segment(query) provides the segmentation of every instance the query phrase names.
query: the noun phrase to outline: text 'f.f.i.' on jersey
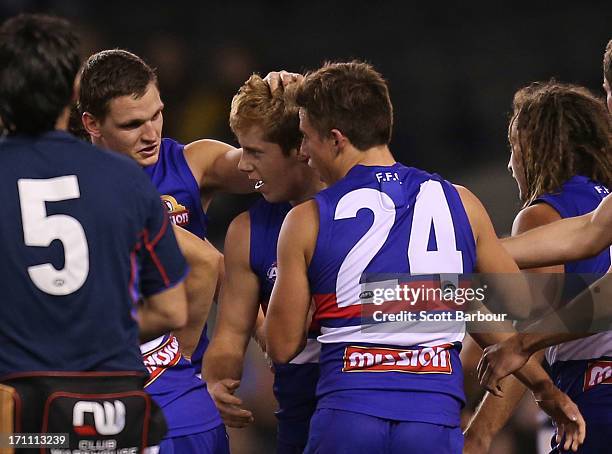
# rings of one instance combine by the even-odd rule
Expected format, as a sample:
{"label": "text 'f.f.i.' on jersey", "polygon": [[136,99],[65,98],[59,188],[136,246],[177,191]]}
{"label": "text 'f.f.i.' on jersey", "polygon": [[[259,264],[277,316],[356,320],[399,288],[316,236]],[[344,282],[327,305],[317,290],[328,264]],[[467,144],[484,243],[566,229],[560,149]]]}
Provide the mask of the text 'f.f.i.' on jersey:
{"label": "text 'f.f.i.' on jersey", "polygon": [[36,137],[14,136],[0,140],[0,174],[3,186],[0,196],[5,215],[0,223],[0,273],[3,279],[0,311],[0,374],[31,371],[144,371],[138,348],[138,328],[135,319],[137,297],[150,296],[173,286],[182,280],[187,270],[155,188],[134,162],[120,155],[101,150],[62,131],[52,131]]}
{"label": "text 'f.f.i.' on jersey", "polygon": [[[223,424],[218,411],[203,382],[197,374],[201,370],[203,354],[208,343],[205,324],[198,344],[190,361],[180,351],[177,338],[171,333],[142,345],[141,350],[145,364],[151,375],[146,387],[147,391],[162,408],[166,417],[169,429],[167,437],[178,437],[208,431]],[[164,138],[161,143],[158,162],[144,168],[158,191],[167,209],[171,222],[204,239],[206,235],[207,225],[207,217],[202,208],[199,187],[186,161],[184,154],[184,146],[170,139]]]}
{"label": "text 'f.f.i.' on jersey", "polygon": [[[602,332],[588,337],[554,346],[547,350],[546,356],[551,368],[551,375],[556,385],[576,402],[587,423],[594,422],[612,424],[612,332]],[[595,210],[600,203],[609,193],[609,189],[602,184],[583,176],[574,176],[563,184],[560,192],[541,195],[534,203],[546,203],[555,209],[562,218],[580,216]],[[568,301],[576,296],[590,284],[610,268],[610,251],[608,248],[598,255],[589,259],[565,263],[565,277],[564,300]]]}
{"label": "text 'f.f.i.' on jersey", "polygon": [[[472,273],[475,262],[475,242],[468,218],[456,189],[440,177],[398,163],[391,166],[354,166],[342,180],[315,196],[319,212],[319,232],[308,274],[316,306],[315,319],[320,323],[322,348],[320,361],[321,373],[317,391],[319,409],[334,409],[360,413],[390,420],[423,422],[457,427],[464,398],[462,374],[459,352],[465,329],[462,323],[438,324],[435,330],[410,329],[408,324],[379,323],[370,331],[370,320],[361,315],[373,307],[372,295],[378,285],[403,284],[397,276],[402,274],[409,282],[414,276],[441,273]],[[365,282],[368,276],[394,276],[382,282]]]}
{"label": "text 'f.f.i.' on jersey", "polygon": [[[320,345],[317,340],[318,329],[311,325],[308,335],[307,343],[303,351],[288,364],[274,364],[274,394],[279,404],[279,410],[275,413],[279,421],[278,438],[281,443],[304,447],[307,441],[310,419],[316,407],[316,387],[319,375],[319,364]],[[260,301],[265,314],[276,277],[277,267],[277,247],[280,230],[283,222],[291,207],[289,203],[270,203],[261,198],[249,211],[250,221],[250,266],[258,278],[260,289]]]}

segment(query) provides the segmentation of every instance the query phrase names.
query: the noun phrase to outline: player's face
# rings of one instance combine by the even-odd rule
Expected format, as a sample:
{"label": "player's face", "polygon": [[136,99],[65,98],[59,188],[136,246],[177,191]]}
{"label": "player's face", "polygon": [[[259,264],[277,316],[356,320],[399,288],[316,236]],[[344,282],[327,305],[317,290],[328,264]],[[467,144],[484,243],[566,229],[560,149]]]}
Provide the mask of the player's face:
{"label": "player's face", "polygon": [[151,83],[142,97],[136,99],[131,96],[123,96],[115,98],[110,101],[107,115],[100,124],[100,136],[98,140],[102,146],[108,149],[118,151],[129,156],[142,166],[146,166],[156,163],[158,159],[163,121],[162,111],[163,107],[159,91],[155,84]]}
{"label": "player's face", "polygon": [[605,79],[605,76],[604,78],[603,87],[606,93],[606,98],[608,110],[611,115],[612,113],[612,87],[610,86],[610,82]]}
{"label": "player's face", "polygon": [[290,201],[300,196],[295,192],[300,190],[294,186],[300,181],[299,167],[304,165],[297,160],[297,150],[292,150],[288,156],[284,154],[279,145],[265,140],[262,128],[254,126],[244,131],[238,131],[236,135],[242,148],[241,158],[238,165],[238,169],[248,174],[249,179],[253,180],[256,188],[268,202],[275,203]]}
{"label": "player's face", "polygon": [[513,118],[510,125],[508,136],[511,149],[511,156],[508,165],[508,169],[517,183],[519,190],[519,196],[522,200],[524,194],[527,192],[525,173],[522,161],[522,157],[518,134],[515,118]]}
{"label": "player's face", "polygon": [[302,152],[309,157],[308,165],[316,170],[320,175],[322,180],[329,185],[335,182],[332,169],[334,153],[333,146],[334,142],[332,138],[322,138],[312,125],[304,109],[300,109],[299,113],[300,123],[300,127],[303,137],[301,148]]}

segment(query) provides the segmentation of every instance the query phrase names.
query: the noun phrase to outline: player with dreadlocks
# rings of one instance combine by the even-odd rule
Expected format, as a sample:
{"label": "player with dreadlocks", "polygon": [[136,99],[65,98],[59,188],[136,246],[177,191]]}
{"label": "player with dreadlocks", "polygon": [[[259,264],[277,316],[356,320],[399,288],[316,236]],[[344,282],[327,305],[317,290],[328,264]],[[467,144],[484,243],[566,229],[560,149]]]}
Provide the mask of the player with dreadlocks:
{"label": "player with dreadlocks", "polygon": [[[517,182],[523,206],[513,224],[513,236],[562,219],[584,215],[596,209],[607,194],[612,184],[612,136],[611,119],[603,103],[585,88],[551,81],[544,83],[536,83],[520,89],[514,96],[513,111],[509,127],[509,140],[511,147],[509,168]],[[612,414],[608,411],[612,403],[612,388],[602,385],[603,375],[597,374],[598,368],[610,363],[612,355],[612,332],[602,332],[595,335],[557,345],[547,350],[546,355],[554,382],[577,403],[587,423],[587,437],[580,451],[586,453],[606,452],[607,443],[606,430],[612,423]],[[505,396],[503,400],[487,396],[468,430],[467,439],[478,438],[488,444],[493,434],[504,425],[526,388],[509,376],[505,385]],[[594,257],[554,266],[531,268],[530,272],[549,273],[566,273],[562,291],[563,301],[569,301],[585,288],[584,280],[578,283],[577,273],[588,273],[594,278],[606,272],[610,266],[610,251],[606,249]],[[553,452],[566,452],[557,446]]]}

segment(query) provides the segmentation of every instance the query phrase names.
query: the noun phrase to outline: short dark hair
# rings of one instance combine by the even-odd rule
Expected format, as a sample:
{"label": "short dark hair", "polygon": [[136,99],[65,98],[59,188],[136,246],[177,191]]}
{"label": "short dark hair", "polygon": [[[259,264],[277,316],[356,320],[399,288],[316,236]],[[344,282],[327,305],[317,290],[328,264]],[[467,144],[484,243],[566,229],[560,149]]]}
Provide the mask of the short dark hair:
{"label": "short dark hair", "polygon": [[608,84],[612,90],[612,38],[608,43],[605,50],[603,62],[603,67],[604,77],[608,83]]}
{"label": "short dark hair", "polygon": [[364,150],[379,145],[385,145],[390,142],[393,122],[393,110],[386,81],[371,65],[358,61],[342,63],[325,63],[323,67],[311,73],[307,74],[297,93],[297,104],[306,110],[309,120],[320,136],[327,137],[332,129],[339,129],[357,149]]}
{"label": "short dark hair", "polygon": [[133,96],[138,99],[144,95],[149,84],[153,83],[157,84],[157,77],[154,70],[142,59],[133,53],[120,49],[113,49],[99,52],[89,57],[83,66],[80,83],[79,96],[79,113],[88,112],[100,119],[104,119],[108,111],[109,104],[112,99],[123,96]]}
{"label": "short dark hair", "polygon": [[18,134],[36,135],[54,129],[57,119],[65,108],[71,104],[74,91],[74,82],[80,66],[79,41],[72,25],[66,20],[56,17],[41,15],[23,14],[7,20],[0,28],[0,114],[1,122],[9,134]]}

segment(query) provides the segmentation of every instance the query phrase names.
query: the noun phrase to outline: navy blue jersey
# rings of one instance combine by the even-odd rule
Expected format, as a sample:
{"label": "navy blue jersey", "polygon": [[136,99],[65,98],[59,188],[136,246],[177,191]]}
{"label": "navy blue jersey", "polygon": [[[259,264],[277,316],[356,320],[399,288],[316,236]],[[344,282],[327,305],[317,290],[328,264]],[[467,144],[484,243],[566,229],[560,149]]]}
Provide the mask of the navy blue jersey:
{"label": "navy blue jersey", "polygon": [[[547,350],[546,356],[551,366],[551,373],[556,385],[576,402],[587,421],[607,422],[612,423],[612,387],[612,333],[604,332],[589,337],[557,345]],[[541,195],[534,203],[546,203],[555,209],[562,218],[580,216],[595,210],[603,199],[609,194],[609,188],[584,176],[574,176],[563,184],[560,192]],[[610,250],[606,249],[598,255],[588,259],[565,263],[565,285],[564,298],[568,300],[578,295],[589,283],[605,273],[610,266]]]}
{"label": "navy blue jersey", "polygon": [[[285,443],[300,445],[305,445],[310,418],[316,407],[316,389],[319,373],[318,359],[320,351],[320,346],[316,339],[317,333],[311,326],[306,346],[302,352],[288,364],[275,364],[274,394],[279,404],[279,409],[276,415],[279,420],[279,440]],[[270,203],[261,198],[249,209],[250,223],[250,267],[258,277],[260,302],[265,314],[276,277],[277,263],[277,243],[282,224],[291,207],[289,203]]]}
{"label": "navy blue jersey", "polygon": [[186,272],[186,264],[178,249],[165,212],[154,187],[134,162],[120,155],[103,151],[64,132],[52,131],[37,137],[7,137],[0,142],[0,176],[3,187],[0,198],[5,214],[0,225],[0,273],[3,279],[0,315],[0,374],[24,371],[87,371],[144,370],[138,347],[138,327],[134,319],[136,298],[140,295],[150,296],[181,282]]}
{"label": "navy blue jersey", "polygon": [[338,182],[315,196],[319,213],[319,228],[316,246],[308,272],[311,290],[316,304],[315,317],[321,324],[321,371],[317,392],[319,408],[345,410],[393,420],[416,421],[453,426],[459,425],[460,410],[464,400],[461,363],[458,354],[465,330],[462,322],[453,321],[448,325],[436,325],[437,331],[417,329],[418,323],[397,327],[393,323],[371,324],[362,314],[377,303],[365,295],[364,287],[377,291],[390,281],[372,283],[368,278],[374,275],[472,273],[476,262],[476,249],[472,229],[457,190],[449,183],[437,176],[398,163],[391,166],[355,166]]}

